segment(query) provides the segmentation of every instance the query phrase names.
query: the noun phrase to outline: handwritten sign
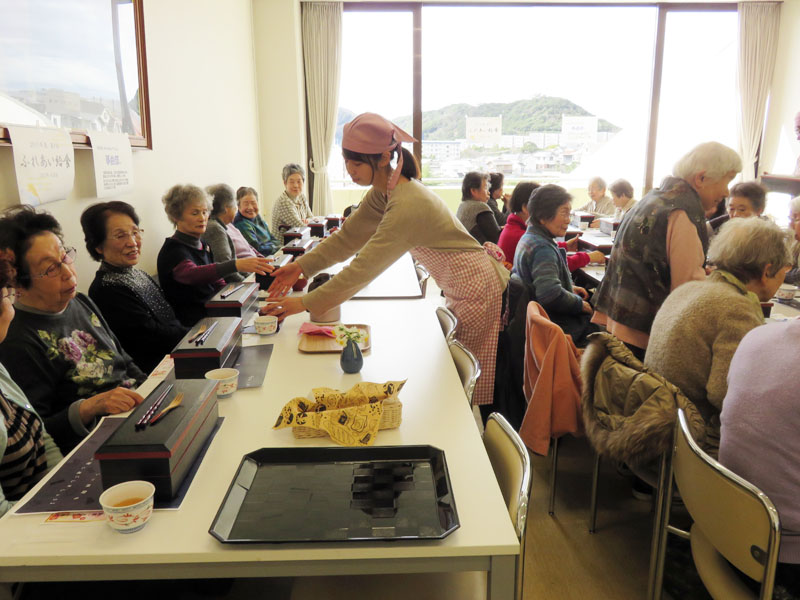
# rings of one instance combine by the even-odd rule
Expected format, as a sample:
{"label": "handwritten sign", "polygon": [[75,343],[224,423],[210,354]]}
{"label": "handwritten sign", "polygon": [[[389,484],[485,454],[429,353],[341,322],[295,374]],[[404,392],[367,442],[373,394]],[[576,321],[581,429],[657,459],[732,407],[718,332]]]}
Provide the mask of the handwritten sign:
{"label": "handwritten sign", "polygon": [[65,199],[73,188],[75,171],[73,147],[69,132],[64,129],[19,126],[8,125],[13,148],[13,155],[20,202],[34,206],[48,202]]}
{"label": "handwritten sign", "polygon": [[129,138],[126,134],[103,132],[92,132],[88,134],[91,142],[93,157],[96,186],[96,197],[101,198],[111,196],[130,191],[133,187],[132,153]]}

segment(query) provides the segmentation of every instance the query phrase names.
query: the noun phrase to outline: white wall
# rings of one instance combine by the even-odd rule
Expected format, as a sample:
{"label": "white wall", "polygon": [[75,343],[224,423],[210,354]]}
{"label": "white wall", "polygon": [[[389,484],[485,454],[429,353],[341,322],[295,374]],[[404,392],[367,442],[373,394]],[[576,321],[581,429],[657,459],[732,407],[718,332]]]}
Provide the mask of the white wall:
{"label": "white wall", "polygon": [[761,162],[759,168],[759,172],[789,175],[793,173],[797,158],[800,154],[800,144],[794,133],[794,117],[800,110],[800,35],[800,0],[790,0],[782,3],[780,35],[770,101],[767,117]]}
{"label": "white wall", "polygon": [[258,87],[258,108],[261,138],[260,145],[263,186],[261,193],[262,212],[267,215],[271,214],[272,205],[283,190],[281,170],[286,163],[293,162],[301,164],[307,171],[306,148],[304,74],[302,56],[300,0],[253,0],[253,17],[256,65],[256,79]]}
{"label": "white wall", "polygon": [[[134,151],[134,191],[118,197],[134,205],[146,231],[141,266],[149,272],[156,273],[155,260],[164,238],[174,231],[165,217],[160,199],[168,188],[177,183],[191,183],[202,186],[224,181],[235,187],[245,184],[262,190],[256,95],[251,0],[145,0],[144,7],[153,149]],[[60,222],[64,230],[66,243],[79,249],[77,262],[80,290],[87,291],[97,267],[85,250],[78,216],[85,208],[96,201],[90,150],[76,150],[76,186],[68,199],[44,205]],[[0,149],[0,207],[18,203],[10,146]]]}

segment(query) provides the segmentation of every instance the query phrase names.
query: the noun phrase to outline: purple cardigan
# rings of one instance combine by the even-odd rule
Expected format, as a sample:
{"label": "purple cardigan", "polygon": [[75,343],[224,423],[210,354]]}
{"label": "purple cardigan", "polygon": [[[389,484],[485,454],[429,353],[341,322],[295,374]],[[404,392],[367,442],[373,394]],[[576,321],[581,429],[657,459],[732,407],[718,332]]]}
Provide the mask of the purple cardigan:
{"label": "purple cardigan", "polygon": [[800,355],[800,320],[793,319],[787,322],[774,323],[756,327],[743,338],[732,359],[728,375],[728,387],[721,413],[721,439],[719,457],[721,463],[763,491],[775,505],[780,516],[782,533],[779,560],[786,563],[800,563],[800,440],[800,398],[794,378],[797,360]]}

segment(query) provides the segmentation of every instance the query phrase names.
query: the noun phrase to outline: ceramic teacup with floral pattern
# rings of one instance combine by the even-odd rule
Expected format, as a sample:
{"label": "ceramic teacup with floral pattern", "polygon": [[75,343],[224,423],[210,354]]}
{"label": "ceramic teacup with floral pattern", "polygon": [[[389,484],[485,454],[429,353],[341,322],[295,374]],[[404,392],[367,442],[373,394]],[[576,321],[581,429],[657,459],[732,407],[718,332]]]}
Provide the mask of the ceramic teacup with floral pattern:
{"label": "ceramic teacup with floral pattern", "polygon": [[141,530],[149,519],[153,511],[155,486],[147,481],[134,480],[121,483],[109,488],[102,493],[99,500],[105,514],[107,521],[112,528],[121,533],[131,533]]}

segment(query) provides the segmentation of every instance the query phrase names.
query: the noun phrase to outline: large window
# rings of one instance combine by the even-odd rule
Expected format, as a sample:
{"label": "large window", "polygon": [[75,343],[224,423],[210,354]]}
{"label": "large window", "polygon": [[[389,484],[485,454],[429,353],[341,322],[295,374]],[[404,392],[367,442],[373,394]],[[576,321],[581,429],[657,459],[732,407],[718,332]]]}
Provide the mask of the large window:
{"label": "large window", "polygon": [[412,16],[410,12],[380,11],[363,12],[345,12],[343,16],[343,41],[337,130],[328,167],[333,191],[334,210],[339,213],[347,206],[359,203],[365,189],[352,183],[347,175],[341,153],[342,126],[358,114],[365,112],[375,112],[391,120],[399,120],[404,115],[412,115]]}
{"label": "large window", "polygon": [[[359,4],[344,13],[343,57],[340,90],[340,125],[364,110],[380,113],[422,139],[421,160],[423,178],[454,210],[460,198],[460,181],[469,170],[500,171],[506,175],[506,192],[522,179],[561,184],[572,192],[579,206],[586,198],[587,180],[599,175],[609,183],[620,177],[630,181],[639,197],[645,190],[650,173],[656,186],[678,157],[700,141],[715,140],[736,148],[737,89],[735,81],[737,17],[733,3],[709,10],[647,6],[501,6],[407,5],[401,8]],[[331,164],[336,209],[358,201],[364,190],[353,189],[340,161],[340,149],[336,147]],[[421,23],[420,95],[414,104],[414,13]],[[655,95],[658,122],[651,126],[652,89],[661,91]],[[663,42],[663,69],[654,69],[659,41]],[[421,131],[413,132],[413,115],[420,115]],[[660,18],[664,35],[661,41],[658,36]],[[654,73],[662,72],[661,80],[654,82]]]}

